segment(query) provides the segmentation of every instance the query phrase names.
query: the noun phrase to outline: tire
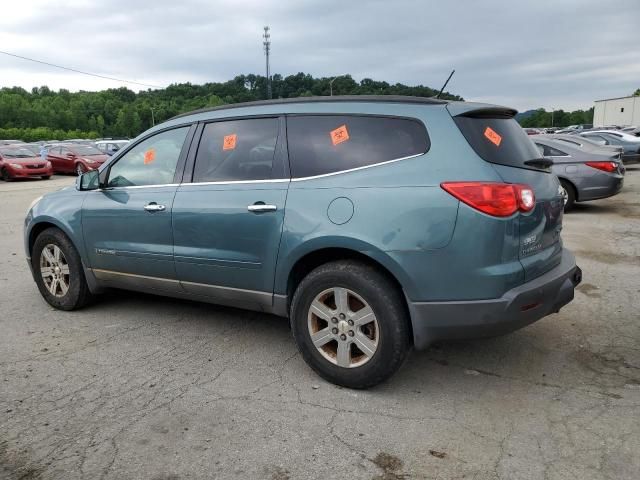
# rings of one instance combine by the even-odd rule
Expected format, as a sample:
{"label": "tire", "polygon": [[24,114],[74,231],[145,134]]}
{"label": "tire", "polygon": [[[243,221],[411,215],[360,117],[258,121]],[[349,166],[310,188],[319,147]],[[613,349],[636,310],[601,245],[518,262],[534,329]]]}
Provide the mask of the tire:
{"label": "tire", "polygon": [[559,179],[562,187],[566,193],[564,209],[565,212],[571,211],[575,205],[576,195],[575,187],[571,183],[563,179]]}
{"label": "tire", "polygon": [[[373,267],[357,261],[346,260],[327,263],[315,269],[304,278],[295,291],[291,306],[291,321],[292,331],[299,350],[307,364],[320,376],[330,382],[349,388],[362,389],[374,386],[388,379],[401,367],[411,350],[411,335],[404,298],[394,283]],[[340,308],[338,298],[344,298],[343,291],[347,291],[347,308]],[[371,321],[367,324],[350,324],[351,319],[358,321],[358,316],[365,317],[361,322]],[[318,302],[322,304],[321,316],[316,314]],[[373,315],[363,315],[368,305]],[[319,346],[314,345],[312,337],[315,332],[314,338]],[[361,351],[360,344],[365,346]]]}
{"label": "tire", "polygon": [[[90,301],[91,295],[85,278],[80,256],[68,237],[60,230],[56,228],[49,228],[38,235],[34,244],[31,260],[36,283],[41,294],[50,305],[57,309],[69,311],[81,308]],[[51,258],[55,259],[56,247],[60,252],[59,261],[51,262]],[[56,276],[59,280],[56,285],[52,285]],[[46,249],[48,254],[42,253]],[[62,286],[66,283],[66,290]],[[53,265],[57,265],[58,271]]]}
{"label": "tire", "polygon": [[77,176],[79,176],[85,173],[86,173],[87,170],[85,168],[82,163],[77,163],[75,167],[75,172]]}
{"label": "tire", "polygon": [[45,176],[40,177],[44,180],[48,180],[52,177],[49,175]]}
{"label": "tire", "polygon": [[0,177],[2,180],[7,182],[11,180],[11,178],[7,170],[3,168],[0,172]]}

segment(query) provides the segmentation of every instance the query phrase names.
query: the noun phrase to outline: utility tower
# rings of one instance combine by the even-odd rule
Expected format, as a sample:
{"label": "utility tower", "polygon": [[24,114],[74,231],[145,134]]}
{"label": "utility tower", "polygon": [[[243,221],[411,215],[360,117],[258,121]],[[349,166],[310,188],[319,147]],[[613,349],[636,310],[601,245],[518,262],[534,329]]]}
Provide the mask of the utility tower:
{"label": "utility tower", "polygon": [[271,43],[270,39],[269,26],[264,27],[263,41],[263,45],[265,54],[266,64],[266,71],[267,93],[267,98],[270,99],[272,98],[271,80],[270,71],[270,51]]}

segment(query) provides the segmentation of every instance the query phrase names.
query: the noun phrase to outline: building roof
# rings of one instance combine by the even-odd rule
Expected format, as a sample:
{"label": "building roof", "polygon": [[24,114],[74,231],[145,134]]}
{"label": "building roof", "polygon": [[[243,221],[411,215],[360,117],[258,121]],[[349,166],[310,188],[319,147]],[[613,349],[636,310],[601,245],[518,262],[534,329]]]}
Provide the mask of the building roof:
{"label": "building roof", "polygon": [[599,102],[614,100],[618,100],[636,98],[640,98],[640,97],[632,95],[631,96],[617,97],[605,99],[597,100],[595,100],[596,103]]}

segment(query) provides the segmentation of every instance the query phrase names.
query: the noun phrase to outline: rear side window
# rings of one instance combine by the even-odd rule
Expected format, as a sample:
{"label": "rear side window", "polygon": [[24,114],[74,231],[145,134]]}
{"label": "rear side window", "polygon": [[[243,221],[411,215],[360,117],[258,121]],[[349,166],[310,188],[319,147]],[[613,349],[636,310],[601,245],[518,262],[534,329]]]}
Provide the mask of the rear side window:
{"label": "rear side window", "polygon": [[568,156],[568,154],[564,152],[550,146],[542,144],[536,142],[536,144],[541,152],[544,156]]}
{"label": "rear side window", "polygon": [[262,118],[216,122],[207,124],[204,129],[198,149],[194,172],[193,182],[234,181],[261,180],[271,179],[279,126],[278,118]]}
{"label": "rear side window", "polygon": [[343,171],[425,153],[429,148],[430,142],[424,125],[417,120],[387,117],[343,115],[310,115],[308,116],[288,116],[287,121],[287,135],[292,174],[294,178],[307,177]]}
{"label": "rear side window", "polygon": [[515,119],[511,118],[497,118],[458,116],[453,119],[468,142],[477,154],[487,162],[519,168],[538,169],[534,166],[524,165],[527,161],[540,158],[540,153],[534,144]]}

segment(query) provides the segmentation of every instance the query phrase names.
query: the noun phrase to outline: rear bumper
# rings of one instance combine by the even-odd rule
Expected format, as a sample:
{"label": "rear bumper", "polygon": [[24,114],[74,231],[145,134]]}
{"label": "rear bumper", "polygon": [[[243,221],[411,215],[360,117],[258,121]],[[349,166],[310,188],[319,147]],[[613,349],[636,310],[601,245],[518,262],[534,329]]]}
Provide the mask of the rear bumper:
{"label": "rear bumper", "polygon": [[591,178],[587,184],[589,186],[583,186],[578,189],[578,196],[577,201],[579,202],[600,199],[610,197],[619,193],[623,186],[624,182],[624,177],[619,174],[605,174],[603,173]]}
{"label": "rear bumper", "polygon": [[581,282],[582,271],[576,264],[574,254],[564,249],[560,265],[533,280],[508,291],[501,298],[484,300],[441,302],[409,302],[415,349],[422,349],[439,340],[454,340],[495,336],[511,332],[530,324],[552,313],[556,313],[574,298],[574,288]]}

